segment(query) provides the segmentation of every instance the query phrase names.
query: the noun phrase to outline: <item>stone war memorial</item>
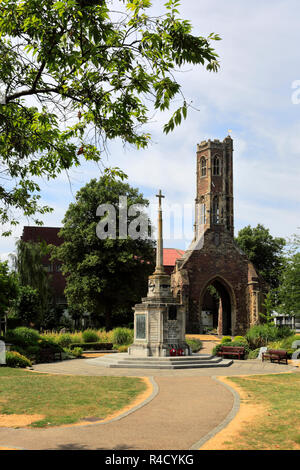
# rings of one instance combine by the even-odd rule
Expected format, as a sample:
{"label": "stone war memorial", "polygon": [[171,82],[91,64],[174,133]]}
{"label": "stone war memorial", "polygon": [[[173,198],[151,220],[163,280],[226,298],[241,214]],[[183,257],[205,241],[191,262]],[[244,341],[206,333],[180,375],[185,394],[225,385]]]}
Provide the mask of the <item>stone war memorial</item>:
{"label": "stone war memorial", "polygon": [[164,197],[159,190],[159,195],[158,226],[158,233],[156,255],[156,265],[155,272],[149,277],[148,286],[148,293],[147,297],[142,299],[142,303],[134,306],[134,343],[129,349],[129,355],[136,356],[169,356],[171,350],[181,355],[189,355],[190,351],[188,346],[185,342],[185,309],[183,305],[176,302],[171,292],[170,283],[170,276],[165,273],[163,263],[162,213],[161,200]]}
{"label": "stone war memorial", "polygon": [[171,276],[165,273],[163,262],[163,228],[161,199],[164,198],[160,190],[157,196],[159,200],[158,219],[158,233],[156,253],[156,265],[154,273],[149,277],[147,297],[142,298],[142,302],[134,306],[134,342],[128,349],[128,353],[109,354],[104,358],[97,359],[97,364],[102,366],[115,368],[168,369],[182,369],[216,367],[228,367],[234,362],[230,359],[224,359],[208,354],[193,354],[185,341],[186,327],[186,306],[173,296],[171,289]]}

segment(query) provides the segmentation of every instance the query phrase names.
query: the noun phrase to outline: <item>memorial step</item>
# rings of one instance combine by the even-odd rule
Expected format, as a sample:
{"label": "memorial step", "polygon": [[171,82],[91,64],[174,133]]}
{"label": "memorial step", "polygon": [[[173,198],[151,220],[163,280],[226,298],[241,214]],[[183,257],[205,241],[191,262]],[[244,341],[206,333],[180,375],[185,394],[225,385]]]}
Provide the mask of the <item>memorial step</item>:
{"label": "memorial step", "polygon": [[125,353],[119,353],[119,354],[91,359],[87,360],[91,364],[109,368],[147,369],[187,369],[198,368],[221,367],[229,367],[233,362],[233,360],[227,359],[223,359],[220,357],[208,355],[199,355],[176,357],[131,357]]}
{"label": "memorial step", "polygon": [[157,361],[157,360],[169,362],[170,361],[181,362],[193,360],[196,361],[200,359],[203,360],[209,360],[217,356],[202,354],[194,354],[196,355],[186,356],[178,356],[156,357],[145,357],[127,356],[125,360],[136,361],[142,361],[146,359],[148,361]]}
{"label": "memorial step", "polygon": [[158,359],[159,360],[153,361],[149,361],[145,358],[144,361],[138,361],[122,360],[115,362],[118,364],[126,364],[130,365],[137,364],[135,365],[148,364],[161,365],[168,366],[169,364],[174,365],[186,365],[199,364],[214,363],[218,363],[222,361],[221,357],[210,359],[198,359],[196,360],[194,359],[182,361],[162,361]]}
{"label": "memorial step", "polygon": [[107,366],[110,368],[117,368],[140,369],[153,369],[168,370],[166,369],[176,370],[206,368],[222,367],[226,367],[230,366],[233,362],[233,360],[223,360],[220,362],[210,362],[199,364],[200,363],[186,364],[158,364],[152,363],[150,364],[144,363],[126,364],[122,363],[112,364],[112,363]]}

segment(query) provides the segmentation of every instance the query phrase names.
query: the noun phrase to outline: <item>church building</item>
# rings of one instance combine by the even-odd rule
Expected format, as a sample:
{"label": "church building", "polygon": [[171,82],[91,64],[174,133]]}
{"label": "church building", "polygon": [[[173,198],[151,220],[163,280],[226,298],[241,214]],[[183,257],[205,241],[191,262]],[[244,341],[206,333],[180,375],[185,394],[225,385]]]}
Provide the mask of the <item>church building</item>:
{"label": "church building", "polygon": [[251,326],[259,322],[259,314],[262,310],[262,284],[253,265],[234,241],[233,157],[233,141],[229,135],[223,142],[216,140],[202,141],[197,147],[197,182],[196,186],[194,239],[185,254],[176,263],[171,279],[173,293],[179,302],[185,304],[186,314],[186,333],[201,333],[215,329],[219,335],[234,335],[243,334]]}

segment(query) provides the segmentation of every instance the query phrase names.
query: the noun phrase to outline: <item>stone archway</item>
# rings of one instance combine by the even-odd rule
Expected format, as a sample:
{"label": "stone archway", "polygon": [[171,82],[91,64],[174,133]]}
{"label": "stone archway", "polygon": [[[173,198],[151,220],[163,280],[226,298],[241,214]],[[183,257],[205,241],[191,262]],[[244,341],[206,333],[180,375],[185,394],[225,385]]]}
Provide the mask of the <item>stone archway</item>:
{"label": "stone archway", "polygon": [[[200,294],[199,309],[200,326],[202,331],[207,328],[207,324],[214,329],[216,329],[219,335],[234,335],[236,313],[235,304],[235,299],[233,290],[229,284],[223,278],[216,276],[208,281]],[[211,285],[213,289],[209,289]]]}

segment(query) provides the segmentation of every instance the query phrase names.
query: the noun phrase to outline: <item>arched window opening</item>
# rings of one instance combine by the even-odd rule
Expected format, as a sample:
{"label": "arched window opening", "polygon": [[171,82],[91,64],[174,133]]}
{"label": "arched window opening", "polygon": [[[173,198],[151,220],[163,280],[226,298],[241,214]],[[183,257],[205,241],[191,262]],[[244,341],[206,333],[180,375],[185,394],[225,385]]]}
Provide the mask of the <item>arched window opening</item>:
{"label": "arched window opening", "polygon": [[220,158],[219,156],[215,156],[213,159],[213,174],[214,176],[218,176],[221,175],[221,163]]}
{"label": "arched window opening", "polygon": [[201,176],[206,176],[206,171],[207,167],[206,165],[206,161],[205,157],[202,157],[201,160],[201,165],[200,163],[201,169]]}
{"label": "arched window opening", "polygon": [[203,293],[200,312],[201,318],[201,325],[204,332],[215,330],[220,335],[232,335],[232,303],[229,289],[217,279],[211,281]]}
{"label": "arched window opening", "polygon": [[203,196],[202,196],[200,200],[199,211],[199,223],[200,225],[204,225],[206,222],[206,209],[205,200]]}
{"label": "arched window opening", "polygon": [[215,196],[213,200],[213,223],[218,224],[220,223],[220,216],[219,205],[219,201],[218,196]]}
{"label": "arched window opening", "polygon": [[200,205],[200,217],[199,219],[200,225],[204,225],[206,222],[206,206],[204,202],[201,202]]}

